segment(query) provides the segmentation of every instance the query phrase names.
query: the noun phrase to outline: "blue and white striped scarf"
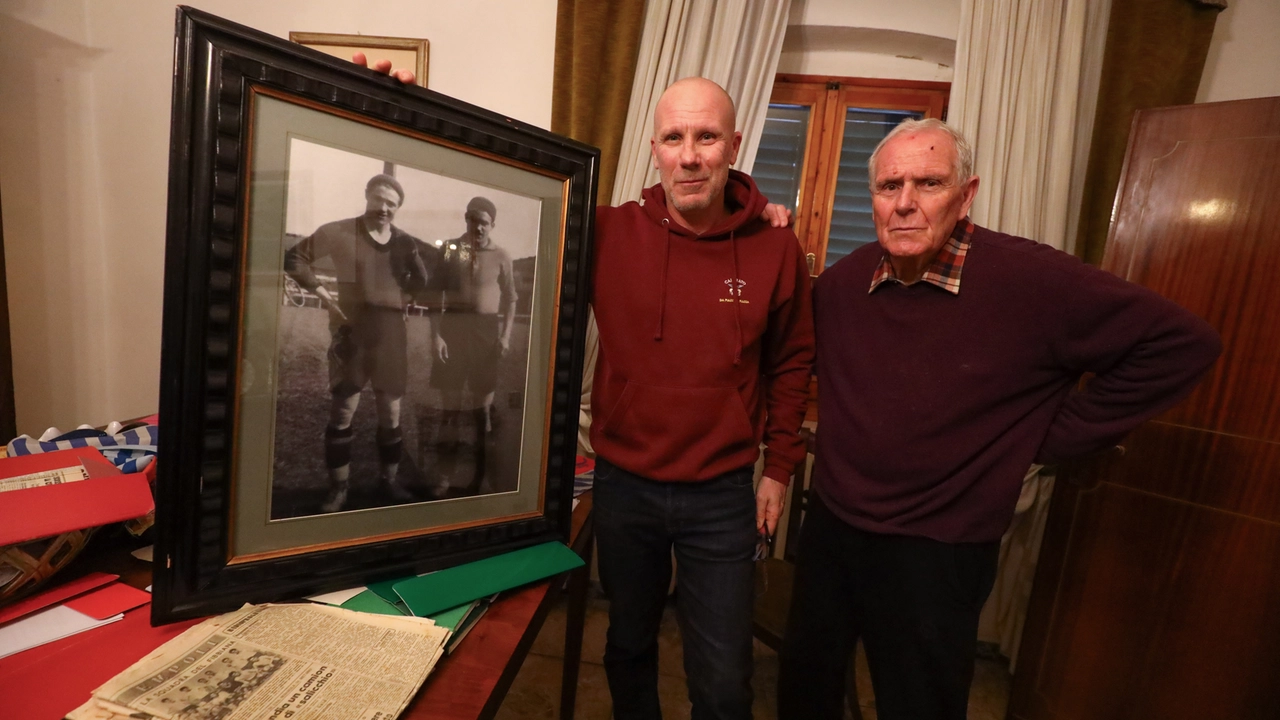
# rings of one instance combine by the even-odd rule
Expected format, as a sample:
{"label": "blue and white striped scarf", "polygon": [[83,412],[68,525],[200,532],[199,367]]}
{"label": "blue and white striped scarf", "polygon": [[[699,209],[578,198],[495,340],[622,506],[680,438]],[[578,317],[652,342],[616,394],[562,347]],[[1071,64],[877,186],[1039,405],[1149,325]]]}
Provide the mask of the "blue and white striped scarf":
{"label": "blue and white striped scarf", "polygon": [[82,447],[95,447],[123,473],[132,473],[144,470],[156,458],[158,430],[156,425],[143,425],[111,436],[103,432],[78,430],[66,434],[53,440],[42,442],[27,435],[20,436],[9,442],[7,448],[8,456],[19,456]]}

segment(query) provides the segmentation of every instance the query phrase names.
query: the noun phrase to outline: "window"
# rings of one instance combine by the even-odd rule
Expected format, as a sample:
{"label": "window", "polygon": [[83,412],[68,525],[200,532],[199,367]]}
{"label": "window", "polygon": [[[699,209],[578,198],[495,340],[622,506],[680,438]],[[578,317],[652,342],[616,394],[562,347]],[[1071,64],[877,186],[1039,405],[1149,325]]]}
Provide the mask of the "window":
{"label": "window", "polygon": [[869,156],[881,139],[904,118],[942,117],[949,95],[949,83],[875,80],[788,75],[779,75],[776,79],[752,176],[770,201],[786,205],[795,214],[795,228],[814,276],[857,248],[875,240],[867,173]]}

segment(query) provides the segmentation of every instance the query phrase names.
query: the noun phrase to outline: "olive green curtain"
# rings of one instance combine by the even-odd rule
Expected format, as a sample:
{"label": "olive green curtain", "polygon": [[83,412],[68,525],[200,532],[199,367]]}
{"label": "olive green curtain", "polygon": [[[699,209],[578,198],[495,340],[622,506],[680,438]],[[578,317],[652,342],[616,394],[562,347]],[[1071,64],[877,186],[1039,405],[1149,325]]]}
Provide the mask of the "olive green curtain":
{"label": "olive green curtain", "polygon": [[645,0],[558,0],[552,115],[552,131],[598,147],[601,151],[600,177],[597,196],[600,203],[609,204],[627,115],[645,14]]}
{"label": "olive green curtain", "polygon": [[1111,214],[1135,110],[1194,103],[1221,2],[1194,0],[1119,0],[1112,3],[1092,142],[1084,186],[1076,251],[1087,263],[1100,264],[1109,230]]}
{"label": "olive green curtain", "polygon": [[[601,155],[597,202],[602,205],[610,204],[629,107],[639,48],[644,27],[646,0],[558,0],[552,112],[552,131],[598,147]],[[598,333],[592,316],[589,320],[586,341],[578,439],[578,454],[594,456],[589,440],[591,388],[598,349]]]}

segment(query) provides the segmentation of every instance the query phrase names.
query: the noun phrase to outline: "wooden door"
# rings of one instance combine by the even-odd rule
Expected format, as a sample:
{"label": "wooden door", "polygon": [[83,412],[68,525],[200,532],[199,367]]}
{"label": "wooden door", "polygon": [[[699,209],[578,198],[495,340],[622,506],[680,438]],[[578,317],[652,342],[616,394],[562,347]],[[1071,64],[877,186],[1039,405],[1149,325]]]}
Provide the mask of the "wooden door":
{"label": "wooden door", "polygon": [[1138,429],[1122,443],[1126,452],[1067,470],[1053,500],[1008,716],[1028,720],[1236,720],[1280,718],[1280,97],[1140,111],[1136,117],[1103,264],[1105,269],[1153,289],[1208,320],[1222,335],[1225,353],[1186,402]]}

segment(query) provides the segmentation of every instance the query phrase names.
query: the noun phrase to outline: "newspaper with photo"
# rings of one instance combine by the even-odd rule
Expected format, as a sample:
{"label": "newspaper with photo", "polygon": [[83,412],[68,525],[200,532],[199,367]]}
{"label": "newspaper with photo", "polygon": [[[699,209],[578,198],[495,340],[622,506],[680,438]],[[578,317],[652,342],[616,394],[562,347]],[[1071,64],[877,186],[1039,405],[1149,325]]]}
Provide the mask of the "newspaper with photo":
{"label": "newspaper with photo", "polygon": [[377,615],[314,604],[250,605],[192,627],[97,689],[90,700],[67,716],[68,720],[297,720],[347,717],[353,720],[392,720],[404,710],[443,652],[448,632],[425,618]]}

